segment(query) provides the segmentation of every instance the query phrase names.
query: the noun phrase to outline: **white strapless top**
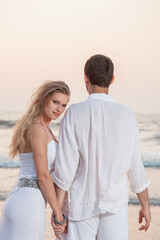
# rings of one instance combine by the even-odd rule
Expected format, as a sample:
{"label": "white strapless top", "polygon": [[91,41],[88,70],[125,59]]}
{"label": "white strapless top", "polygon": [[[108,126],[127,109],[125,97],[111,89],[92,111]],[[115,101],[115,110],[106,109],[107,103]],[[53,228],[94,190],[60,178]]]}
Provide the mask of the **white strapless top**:
{"label": "white strapless top", "polygon": [[[37,177],[35,165],[33,157],[33,153],[31,152],[29,153],[21,153],[20,156],[20,170],[19,174],[18,179],[25,178],[33,178],[37,179]],[[47,158],[48,156],[48,168],[51,174],[54,168],[55,160],[58,144],[56,141],[52,140],[51,140],[48,145]]]}

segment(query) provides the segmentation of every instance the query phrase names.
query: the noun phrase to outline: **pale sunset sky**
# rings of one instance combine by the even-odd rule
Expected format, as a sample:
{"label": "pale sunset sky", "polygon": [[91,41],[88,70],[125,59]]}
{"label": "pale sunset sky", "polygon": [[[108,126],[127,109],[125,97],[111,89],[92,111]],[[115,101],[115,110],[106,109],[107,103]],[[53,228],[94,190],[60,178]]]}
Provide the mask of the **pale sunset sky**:
{"label": "pale sunset sky", "polygon": [[160,0],[61,0],[57,1],[53,0],[0,0],[0,111],[25,111],[26,107],[27,101],[37,87],[45,80],[63,80],[69,85],[72,94],[70,104],[87,99],[83,76],[83,70],[85,62],[90,56],[98,53],[106,55],[111,58],[114,63],[115,71],[115,82],[110,88],[109,94],[118,102],[130,106],[135,113],[143,113],[160,114],[160,16]]}

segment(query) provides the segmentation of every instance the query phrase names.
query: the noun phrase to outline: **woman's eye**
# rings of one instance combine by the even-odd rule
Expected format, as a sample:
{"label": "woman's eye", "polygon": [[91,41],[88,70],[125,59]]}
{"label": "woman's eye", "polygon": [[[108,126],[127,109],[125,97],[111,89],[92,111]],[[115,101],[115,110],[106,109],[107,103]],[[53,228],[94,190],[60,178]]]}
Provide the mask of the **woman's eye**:
{"label": "woman's eye", "polygon": [[53,101],[54,104],[58,104],[58,101],[54,100]]}
{"label": "woman's eye", "polygon": [[67,105],[62,105],[63,108],[66,108]]}

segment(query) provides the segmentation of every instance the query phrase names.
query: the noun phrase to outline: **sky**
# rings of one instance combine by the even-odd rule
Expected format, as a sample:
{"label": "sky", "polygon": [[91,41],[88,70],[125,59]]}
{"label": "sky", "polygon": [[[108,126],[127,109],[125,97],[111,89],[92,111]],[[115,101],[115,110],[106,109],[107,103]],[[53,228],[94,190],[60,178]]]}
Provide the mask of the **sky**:
{"label": "sky", "polygon": [[53,0],[0,0],[0,112],[5,111],[25,111],[28,100],[38,86],[46,80],[63,80],[68,84],[71,90],[71,99],[70,103],[73,103],[85,100],[88,96],[85,88],[84,79],[84,64],[89,57],[95,54],[103,54],[111,58],[114,64],[115,72],[115,80],[114,84],[110,86],[109,94],[115,100],[120,103],[130,106],[135,113],[146,114],[160,114],[160,69],[159,65],[160,47],[160,0],[95,0],[61,0],[57,1]]}

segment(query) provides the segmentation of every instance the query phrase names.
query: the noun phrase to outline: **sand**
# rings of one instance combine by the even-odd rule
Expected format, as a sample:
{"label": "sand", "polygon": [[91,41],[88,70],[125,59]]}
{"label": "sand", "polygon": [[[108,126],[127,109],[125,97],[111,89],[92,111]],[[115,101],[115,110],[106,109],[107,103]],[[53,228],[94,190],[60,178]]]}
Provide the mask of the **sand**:
{"label": "sand", "polygon": [[[160,240],[160,206],[151,206],[152,219],[150,227],[148,231],[146,232],[141,232],[138,230],[139,226],[138,221],[138,214],[140,207],[139,205],[129,205],[129,230],[130,240]],[[19,170],[20,169],[0,169],[0,188],[1,192],[7,193],[9,191],[16,185],[16,181]],[[159,170],[153,169],[147,169],[147,173],[148,177],[151,182],[150,191],[149,190],[151,197],[153,192],[155,196],[155,192],[157,193],[157,197],[159,198],[160,190],[159,192],[159,187],[160,177]],[[46,213],[46,231],[45,240],[55,240],[55,238],[54,233],[50,224],[50,221],[51,211],[49,206],[47,206]],[[1,214],[2,206],[4,201],[0,201],[0,216]]]}
{"label": "sand", "polygon": [[[141,233],[138,229],[139,226],[138,221],[138,216],[139,206],[129,205],[129,227],[130,231],[129,232],[130,238],[128,239],[133,240],[160,240],[160,207],[155,206],[151,206],[152,217],[152,221],[149,229],[147,232],[141,231]],[[45,240],[54,240],[56,239],[54,235],[54,233],[50,224],[50,221],[51,211],[49,206],[47,206],[46,213],[46,229]],[[2,209],[3,201],[0,201],[0,215]]]}

